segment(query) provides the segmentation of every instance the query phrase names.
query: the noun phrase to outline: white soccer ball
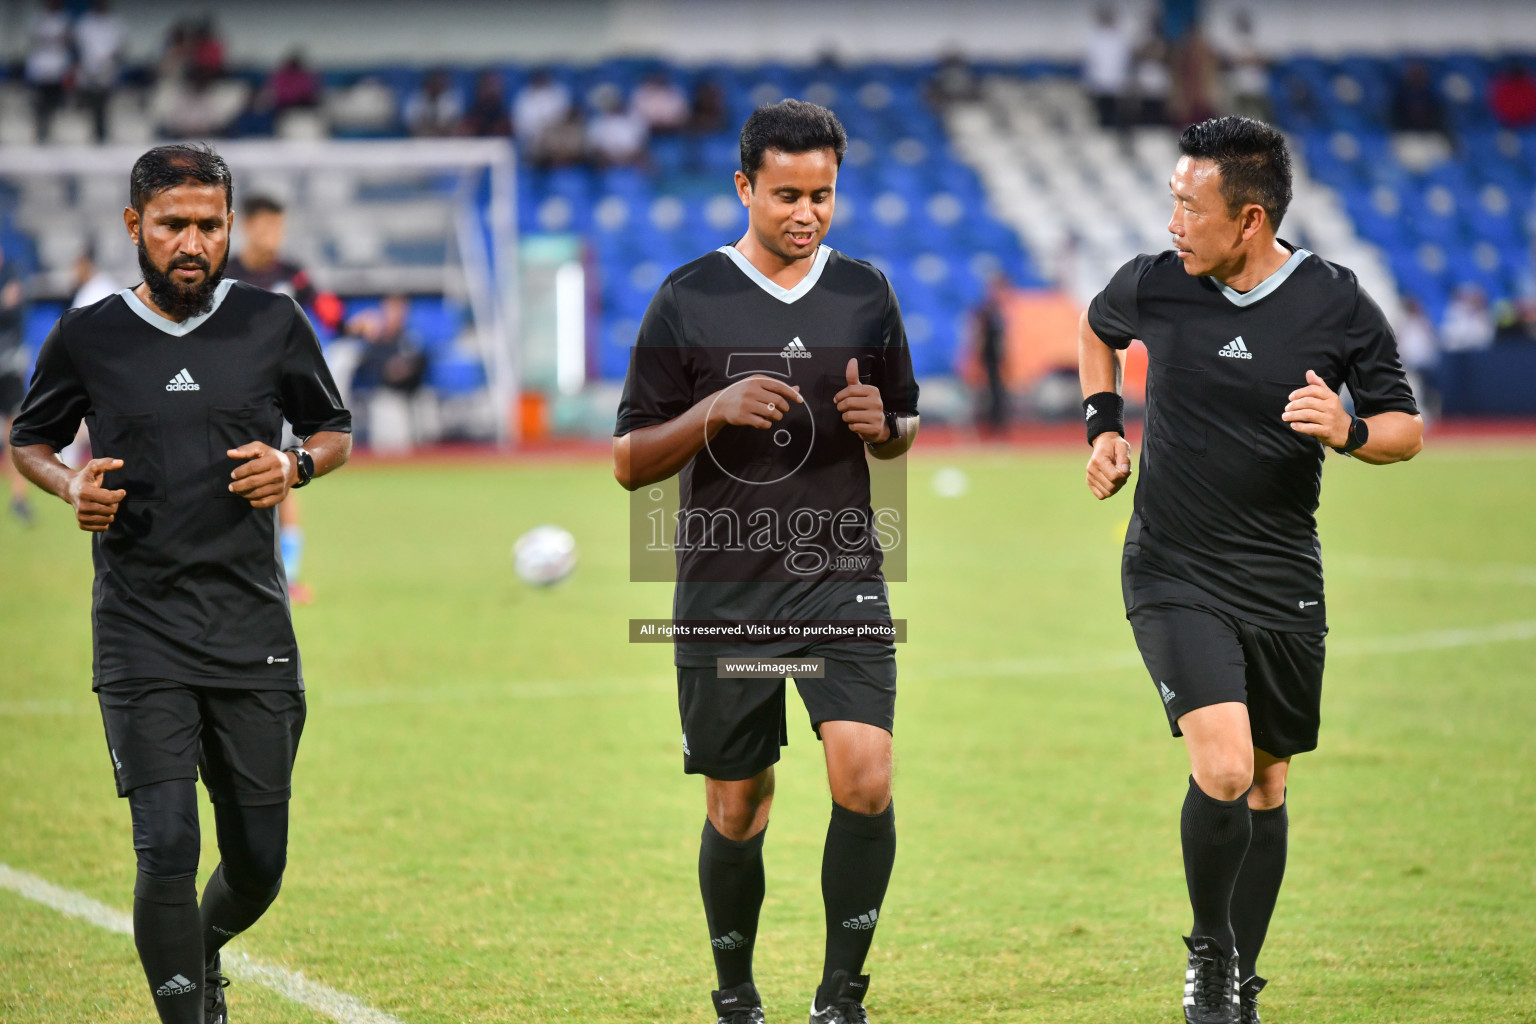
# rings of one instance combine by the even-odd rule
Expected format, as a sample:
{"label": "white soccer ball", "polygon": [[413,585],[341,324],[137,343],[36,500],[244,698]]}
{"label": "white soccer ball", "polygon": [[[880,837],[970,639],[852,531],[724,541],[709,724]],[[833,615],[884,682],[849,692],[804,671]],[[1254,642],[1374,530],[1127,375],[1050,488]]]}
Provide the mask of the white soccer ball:
{"label": "white soccer ball", "polygon": [[533,586],[550,586],[565,580],[575,568],[578,558],[575,537],[568,531],[555,525],[544,525],[533,528],[518,538],[513,547],[512,555],[516,573],[526,583]]}

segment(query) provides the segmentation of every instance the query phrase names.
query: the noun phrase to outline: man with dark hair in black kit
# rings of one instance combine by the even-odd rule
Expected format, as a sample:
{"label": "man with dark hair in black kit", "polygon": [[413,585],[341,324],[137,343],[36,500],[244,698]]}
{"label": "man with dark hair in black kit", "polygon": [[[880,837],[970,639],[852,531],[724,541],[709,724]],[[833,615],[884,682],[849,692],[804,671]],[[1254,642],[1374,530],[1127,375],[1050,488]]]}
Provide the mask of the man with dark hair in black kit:
{"label": "man with dark hair in black kit", "polygon": [[[1287,849],[1286,783],[1291,756],[1316,748],[1326,627],[1321,559],[1315,517],[1327,449],[1376,465],[1405,461],[1421,450],[1423,426],[1385,318],[1352,272],[1275,237],[1291,197],[1290,158],[1282,135],[1266,123],[1224,116],[1186,129],[1171,182],[1173,250],[1136,257],[1119,270],[1086,311],[1080,325],[1080,371],[1089,439],[1088,487],[1099,500],[1115,495],[1130,475],[1130,449],[1124,435],[1118,351],[1140,338],[1150,355],[1141,475],[1124,549],[1123,588],[1128,620],[1174,735],[1185,739],[1192,769],[1180,820],[1185,874],[1193,914],[1183,1000],[1185,1020],[1199,1024],[1259,1024],[1257,960],[1281,885]],[[1346,385],[1355,405],[1349,412],[1338,393]]]}
{"label": "man with dark hair in black kit", "polygon": [[[94,534],[93,673],[119,795],[129,800],[138,868],[133,909],[135,941],[159,1017],[167,1024],[227,1024],[219,948],[256,921],[276,897],[286,862],[290,777],[305,717],[302,673],[277,546],[276,506],[290,490],[343,465],[350,452],[350,424],[309,323],[293,299],[223,278],[233,217],[231,175],[223,160],[207,146],[169,145],[146,152],[133,167],[125,226],[138,251],[144,283],[63,315],[46,340],[10,438],[15,466],[39,487],[72,505],[80,528]],[[195,886],[200,847],[195,781],[200,773],[213,803],[220,856],[199,903]],[[89,425],[94,458],[77,470],[56,456],[73,439],[82,418]],[[277,447],[285,418],[305,442],[287,451]]]}
{"label": "man with dark hair in black kit", "polygon": [[[737,193],[749,212],[749,228],[739,240],[677,269],[662,283],[642,323],[619,410],[614,442],[615,476],[631,492],[681,474],[674,620],[718,622],[860,619],[891,623],[880,545],[872,528],[869,458],[896,459],[911,445],[917,425],[917,391],[897,300],[882,273],[823,244],[833,214],[837,173],[848,139],[830,110],[788,99],[753,112],[742,131]],[[827,935],[822,979],[810,1007],[810,1024],[864,1024],[868,976],[862,973],[894,861],[896,839],[890,775],[897,672],[893,643],[875,638],[825,643],[788,638],[769,643],[678,643],[675,649],[685,772],[704,775],[707,811],[699,857],[699,878],[719,984],[713,1000],[720,1024],[760,1024],[765,1012],[751,976],[764,888],[763,844],[774,788],[774,765],[786,740],[785,676],[792,675],[825,751],[832,806],[821,869]],[[720,659],[736,655],[782,659],[760,678],[723,677]]]}

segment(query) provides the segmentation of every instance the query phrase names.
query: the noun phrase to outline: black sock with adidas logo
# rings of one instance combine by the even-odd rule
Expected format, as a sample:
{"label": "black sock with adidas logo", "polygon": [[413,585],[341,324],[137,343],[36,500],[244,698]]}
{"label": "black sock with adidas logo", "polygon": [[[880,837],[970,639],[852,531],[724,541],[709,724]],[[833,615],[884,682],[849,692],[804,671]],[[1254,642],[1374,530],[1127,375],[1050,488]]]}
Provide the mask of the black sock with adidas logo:
{"label": "black sock with adidas logo", "polygon": [[864,815],[833,803],[822,863],[822,887],[826,917],[826,951],[822,981],[817,998],[820,1007],[833,996],[833,974],[841,969],[851,977],[860,975],[871,944],[894,863],[896,836],[893,802],[877,815]]}
{"label": "black sock with adidas logo", "polygon": [[204,966],[201,925],[199,916],[195,874],[165,880],[139,872],[135,886],[133,910],[134,938],[159,1017],[164,1024],[204,1024]]}
{"label": "black sock with adidas logo", "polygon": [[752,955],[765,888],[762,852],[766,829],[744,841],[734,841],[724,838],[706,818],[701,841],[698,870],[701,892],[708,922],[720,990],[732,989],[752,980]]}

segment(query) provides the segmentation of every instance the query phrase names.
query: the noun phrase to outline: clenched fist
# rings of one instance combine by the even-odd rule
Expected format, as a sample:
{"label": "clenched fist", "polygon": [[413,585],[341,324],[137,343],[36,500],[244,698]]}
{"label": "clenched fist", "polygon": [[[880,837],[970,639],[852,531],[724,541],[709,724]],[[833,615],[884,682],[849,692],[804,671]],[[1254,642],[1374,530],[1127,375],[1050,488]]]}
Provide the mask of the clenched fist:
{"label": "clenched fist", "polygon": [[1086,475],[1087,484],[1096,498],[1103,500],[1118,492],[1131,475],[1130,446],[1124,437],[1112,431],[1105,431],[1095,436],[1091,456],[1087,464]]}

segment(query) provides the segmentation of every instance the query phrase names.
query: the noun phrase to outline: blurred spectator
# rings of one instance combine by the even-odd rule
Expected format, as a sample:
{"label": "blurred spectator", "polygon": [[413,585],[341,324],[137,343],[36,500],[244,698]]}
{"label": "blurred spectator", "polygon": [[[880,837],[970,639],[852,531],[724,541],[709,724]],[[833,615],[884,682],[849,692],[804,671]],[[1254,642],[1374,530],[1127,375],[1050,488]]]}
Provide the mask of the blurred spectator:
{"label": "blurred spectator", "polygon": [[1168,108],[1172,82],[1168,63],[1169,57],[1167,44],[1162,32],[1160,18],[1155,17],[1150,20],[1147,33],[1137,47],[1134,66],[1135,122],[1144,125],[1168,124],[1169,114]]}
{"label": "blurred spectator", "polygon": [[1096,23],[1087,40],[1083,60],[1083,85],[1094,104],[1102,127],[1118,127],[1124,124],[1125,105],[1130,87],[1133,45],[1130,35],[1119,26],[1117,12],[1112,6],[1102,6],[1096,14]]}
{"label": "blurred spectator", "polygon": [[91,305],[118,292],[120,287],[112,276],[96,266],[93,253],[90,248],[82,249],[74,264],[74,280],[75,290],[68,308],[78,308]]}
{"label": "blurred spectator", "polygon": [[580,110],[573,106],[566,111],[558,121],[546,126],[530,158],[541,167],[568,166],[581,163],[588,157],[587,131],[586,123]]}
{"label": "blurred spectator", "polygon": [[27,311],[26,296],[21,280],[5,259],[4,251],[0,248],[0,470],[8,479],[12,514],[27,527],[32,524],[32,512],[27,500],[27,483],[14,468],[6,446],[13,420],[21,405],[25,394],[28,354],[23,342]]}
{"label": "blurred spectator", "polygon": [[1402,299],[1402,319],[1396,326],[1395,332],[1399,354],[1421,411],[1427,415],[1438,403],[1433,399],[1431,381],[1440,359],[1439,344],[1434,326],[1419,301],[1409,295]]}
{"label": "blurred spectator", "polygon": [[1000,434],[1005,430],[1007,415],[1007,396],[1004,374],[1006,331],[1006,318],[1004,306],[1010,290],[1009,282],[1002,273],[992,275],[982,304],[974,312],[974,336],[981,365],[985,378],[986,393],[977,420],[992,432]]}
{"label": "blurred spectator", "polygon": [[289,109],[314,108],[320,104],[321,83],[318,75],[306,65],[302,52],[295,49],[268,78],[257,101],[257,109],[264,113],[279,114]]}
{"label": "blurred spectator", "polygon": [[1458,288],[1443,317],[1440,335],[1442,350],[1446,352],[1472,351],[1486,349],[1492,346],[1497,327],[1482,288],[1472,284],[1464,284]]}
{"label": "blurred spectator", "polygon": [[726,124],[727,109],[724,89],[717,81],[706,79],[698,82],[695,87],[691,101],[691,110],[689,127],[691,131],[700,134],[713,134],[722,130]]}
{"label": "blurred spectator", "polygon": [[539,151],[542,134],[551,126],[565,120],[573,105],[569,90],[546,69],[536,71],[515,97],[512,114],[517,141],[532,151]]}
{"label": "blurred spectator", "polygon": [[505,136],[510,134],[512,128],[508,115],[508,107],[501,75],[494,71],[484,71],[476,78],[473,98],[460,123],[458,134],[481,137]]}
{"label": "blurred spectator", "polygon": [[1196,24],[1174,45],[1171,65],[1173,78],[1172,111],[1175,123],[1180,124],[1198,123],[1217,115],[1215,99],[1220,87],[1221,67],[1220,57]]}
{"label": "blurred spectator", "polygon": [[103,143],[107,136],[106,112],[111,93],[119,80],[126,30],[122,19],[112,12],[109,0],[98,0],[74,25],[74,43],[79,59],[77,91],[82,103],[92,115],[96,140]]}
{"label": "blurred spectator", "polygon": [[228,127],[245,105],[243,88],[227,89],[212,81],[190,79],[162,83],[158,88],[153,107],[159,129],[163,135],[173,138],[219,137],[225,134]]}
{"label": "blurred spectator", "polygon": [[192,23],[188,32],[187,73],[194,81],[211,82],[223,77],[225,69],[225,55],[224,44],[218,35],[211,18],[203,18]]}
{"label": "blurred spectator", "polygon": [[30,21],[28,48],[25,63],[25,79],[32,92],[37,140],[41,143],[47,141],[53,117],[63,103],[67,78],[72,68],[70,21],[62,0],[46,0]]}
{"label": "blurred spectator", "polygon": [[667,134],[681,131],[687,127],[690,114],[688,99],[680,88],[668,78],[665,72],[659,70],[649,74],[635,90],[631,100],[631,108],[641,119],[652,134]]}
{"label": "blurred spectator", "polygon": [[594,100],[595,112],[587,124],[586,135],[588,150],[593,160],[600,165],[611,166],[633,165],[642,162],[645,156],[648,137],[647,125],[641,116],[631,108],[627,110],[618,89],[609,85],[596,90]]}
{"label": "blurred spectator", "polygon": [[941,57],[938,67],[926,84],[927,99],[930,105],[941,112],[954,103],[975,101],[980,96],[980,85],[968,60],[958,51],[950,51]]}
{"label": "blurred spectator", "polygon": [[1491,77],[1488,89],[1488,101],[1495,119],[1502,127],[1513,130],[1527,129],[1536,126],[1536,78],[1528,68],[1516,61],[1508,60]]}
{"label": "blurred spectator", "polygon": [[1408,64],[1395,90],[1391,106],[1391,127],[1398,131],[1447,133],[1447,123],[1443,105],[1434,87],[1428,67],[1423,62],[1414,61]]}
{"label": "blurred spectator", "polygon": [[1251,13],[1240,8],[1233,16],[1233,46],[1227,57],[1228,68],[1226,78],[1227,105],[1232,113],[1265,121],[1270,119],[1268,62],[1258,46]]}
{"label": "blurred spectator", "polygon": [[364,394],[385,389],[409,395],[420,389],[425,378],[426,360],[417,337],[408,328],[409,301],[405,295],[396,294],[385,297],[377,309],[363,311],[349,320],[347,326],[348,334],[366,343],[352,379],[352,388],[355,393]]}
{"label": "blurred spectator", "polygon": [[407,99],[404,109],[404,119],[407,130],[413,136],[444,136],[454,134],[463,116],[463,100],[458,90],[454,87],[449,72],[443,69],[434,69],[427,74],[418,89]]}

